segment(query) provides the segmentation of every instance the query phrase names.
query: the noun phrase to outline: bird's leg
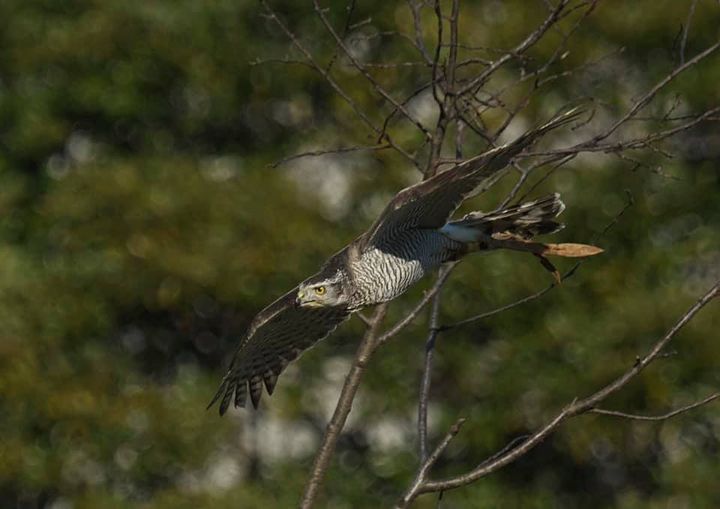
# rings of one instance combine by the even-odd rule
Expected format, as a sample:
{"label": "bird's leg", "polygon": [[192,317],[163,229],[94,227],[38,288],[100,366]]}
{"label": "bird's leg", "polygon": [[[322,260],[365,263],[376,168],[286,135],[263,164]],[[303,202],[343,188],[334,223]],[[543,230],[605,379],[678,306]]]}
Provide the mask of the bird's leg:
{"label": "bird's leg", "polygon": [[489,237],[482,235],[482,237],[475,241],[466,241],[461,244],[459,248],[452,252],[445,261],[448,262],[454,262],[458,261],[468,254],[493,249],[489,244]]}
{"label": "bird's leg", "polygon": [[508,249],[518,251],[528,252],[537,257],[544,268],[551,273],[556,283],[561,285],[561,275],[553,263],[548,260],[546,256],[577,257],[584,257],[591,256],[604,252],[601,248],[592,245],[573,243],[540,243],[506,232],[496,233],[491,236],[478,232],[476,239],[464,241],[461,249],[454,253],[449,261],[456,261],[468,254],[474,252],[501,249]]}
{"label": "bird's leg", "polygon": [[603,249],[592,245],[573,243],[544,243],[536,242],[508,233],[499,233],[493,234],[488,243],[490,249],[509,249],[519,251],[529,252],[538,258],[545,269],[552,273],[552,274],[558,285],[561,281],[560,274],[553,264],[545,257],[550,256],[557,256],[575,258],[593,256],[602,253]]}
{"label": "bird's leg", "polygon": [[548,256],[557,256],[573,258],[593,256],[602,253],[603,249],[593,245],[574,243],[546,243],[536,242],[508,233],[497,233],[492,235],[488,247],[492,249],[502,248],[520,251],[530,252],[537,255]]}
{"label": "bird's leg", "polygon": [[563,282],[560,274],[556,267],[545,257],[541,254],[533,253],[539,260],[542,266],[552,274],[557,284],[559,285]]}

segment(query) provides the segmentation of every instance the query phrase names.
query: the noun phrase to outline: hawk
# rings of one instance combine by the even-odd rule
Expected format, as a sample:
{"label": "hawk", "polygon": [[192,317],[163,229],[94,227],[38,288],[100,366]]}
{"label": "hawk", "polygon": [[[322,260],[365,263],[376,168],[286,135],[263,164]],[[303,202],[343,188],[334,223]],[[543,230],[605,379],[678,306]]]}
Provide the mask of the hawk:
{"label": "hawk", "polygon": [[450,221],[450,217],[465,199],[485,191],[503,175],[512,159],[546,132],[568,123],[577,117],[578,111],[569,111],[526,133],[507,145],[498,147],[399,192],[389,203],[370,229],[329,259],[320,270],[261,311],[252,321],[237,350],[217,392],[208,407],[220,400],[219,411],[222,416],[232,403],[236,407],[245,407],[248,393],[253,405],[257,409],[264,387],[272,395],[278,377],[286,366],[304,351],[326,337],[355,312],[363,308],[395,299],[426,274],[446,262],[456,260],[471,252],[504,248],[527,251],[539,256],[547,269],[554,270],[544,255],[587,256],[601,252],[600,248],[579,244],[543,244],[530,241],[536,235],[555,232],[564,226],[554,220],[565,208],[557,194],[492,213],[473,212],[458,220]]}

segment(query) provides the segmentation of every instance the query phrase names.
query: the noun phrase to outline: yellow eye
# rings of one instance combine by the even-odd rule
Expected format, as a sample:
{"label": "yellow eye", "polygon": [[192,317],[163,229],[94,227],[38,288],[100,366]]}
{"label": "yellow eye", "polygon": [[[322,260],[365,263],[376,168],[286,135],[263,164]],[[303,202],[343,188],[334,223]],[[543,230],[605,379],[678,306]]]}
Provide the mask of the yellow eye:
{"label": "yellow eye", "polygon": [[325,294],[326,293],[326,289],[325,286],[319,286],[314,289],[314,290],[316,294],[321,296]]}

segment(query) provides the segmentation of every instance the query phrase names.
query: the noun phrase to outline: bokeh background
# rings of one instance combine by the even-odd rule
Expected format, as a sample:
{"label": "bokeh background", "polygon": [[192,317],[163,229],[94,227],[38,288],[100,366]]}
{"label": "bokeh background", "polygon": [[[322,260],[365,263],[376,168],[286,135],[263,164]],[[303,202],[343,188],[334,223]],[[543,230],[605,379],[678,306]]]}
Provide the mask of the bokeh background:
{"label": "bokeh background", "polygon": [[[223,419],[205,408],[246,325],[259,309],[315,270],[325,258],[363,231],[394,192],[421,176],[391,151],[351,153],[296,160],[275,168],[273,162],[303,150],[374,143],[364,127],[318,75],[303,66],[256,62],[298,57],[254,0],[125,0],[5,0],[0,3],[0,506],[11,508],[282,508],[296,505],[315,450],[363,328],[355,319],[288,369],[259,412],[233,411]],[[624,208],[629,190],[636,202],[598,242],[608,253],[587,263],[560,288],[531,303],[439,337],[431,397],[431,435],[436,440],[461,415],[469,420],[436,468],[436,475],[459,473],[542,422],[565,403],[606,383],[629,366],[720,274],[720,130],[710,122],[663,145],[676,155],[666,160],[658,153],[634,153],[649,169],[603,154],[581,158],[559,171],[532,194],[561,190],[567,205],[562,241],[589,241]],[[627,422],[599,416],[578,417],[521,461],[474,485],[444,494],[442,507],[712,508],[720,506],[720,408],[716,404],[662,423]],[[379,351],[371,363],[326,483],[319,506],[336,508],[389,507],[416,471],[415,414],[424,339],[424,317]],[[516,134],[567,101],[591,94],[602,107],[596,125],[604,125],[678,63],[678,39],[689,1],[604,1],[576,34],[560,67],[606,57],[542,90],[519,119]],[[676,338],[671,352],[609,402],[608,407],[637,412],[660,412],[705,396],[720,387],[720,307],[712,303]],[[464,260],[444,291],[442,321],[451,322],[511,301],[548,285],[550,276],[529,256],[496,253]],[[511,47],[547,14],[545,3],[495,0],[462,3],[461,36],[468,45]],[[411,29],[411,14],[405,2],[358,1],[354,19],[369,20],[350,32],[349,43],[365,62],[416,61],[409,45],[382,32]],[[677,101],[677,112],[694,113],[720,102],[720,59],[717,54],[677,79],[646,113],[659,114]],[[272,4],[325,64],[334,50],[308,5],[286,1]],[[690,56],[717,40],[720,17],[718,2],[700,0],[689,31],[686,52]],[[339,81],[375,119],[387,110],[341,57],[332,67]],[[429,69],[408,65],[377,73],[398,98],[421,84]],[[392,305],[388,323],[413,305],[427,281]],[[395,138],[410,149],[418,137],[410,126],[394,125]],[[473,206],[492,208],[512,184],[510,179]],[[554,33],[530,55],[548,56],[561,34]],[[346,12],[344,2],[331,1],[330,17],[340,25]],[[413,105],[417,113],[433,118],[428,96]],[[437,499],[426,495],[415,506],[434,507]],[[436,28],[427,16],[428,39]]]}

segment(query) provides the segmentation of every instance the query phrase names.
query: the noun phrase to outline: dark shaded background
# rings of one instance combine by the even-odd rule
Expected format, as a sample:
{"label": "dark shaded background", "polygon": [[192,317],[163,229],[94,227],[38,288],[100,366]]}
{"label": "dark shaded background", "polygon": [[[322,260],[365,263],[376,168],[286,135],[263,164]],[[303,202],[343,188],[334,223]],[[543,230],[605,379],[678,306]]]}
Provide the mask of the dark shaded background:
{"label": "dark shaded background", "polygon": [[[312,272],[327,257],[366,228],[393,193],[420,176],[389,150],[301,159],[274,169],[267,164],[302,150],[374,143],[363,126],[318,75],[300,65],[249,64],[257,59],[294,57],[283,37],[251,1],[4,1],[0,5],[0,506],[68,508],[293,507],[297,502],[315,450],[363,326],[353,320],[291,367],[259,412],[235,411],[223,419],[205,409],[241,333],[256,311]],[[564,168],[532,194],[560,190],[568,206],[561,241],[589,241],[624,207],[629,189],[636,203],[600,241],[608,253],[586,264],[562,287],[527,305],[439,337],[432,391],[431,432],[436,439],[461,415],[469,420],[437,468],[438,475],[463,472],[516,436],[532,429],[570,400],[604,384],[625,369],[720,275],[720,133],[711,123],[664,144],[677,155],[669,161],[656,153],[636,153],[654,171],[608,156],[583,157]],[[581,417],[516,464],[470,487],[444,494],[443,507],[538,507],[707,508],[720,506],[720,410],[713,405],[661,424],[619,421],[597,416]],[[323,507],[388,507],[411,479],[415,468],[415,411],[425,335],[419,323],[385,346],[370,366],[324,490]],[[604,2],[576,35],[563,65],[571,67],[612,52],[607,59],[544,90],[531,104],[514,134],[544,118],[565,101],[592,94],[605,108],[595,121],[602,126],[678,63],[678,34],[688,12],[685,1]],[[661,360],[607,404],[615,409],[657,413],[702,397],[720,387],[720,311],[712,304],[677,337],[671,357]],[[511,301],[548,285],[550,276],[529,256],[497,253],[465,260],[444,291],[443,322],[451,322]],[[462,4],[461,36],[469,44],[509,48],[541,21],[547,11],[542,2],[492,1]],[[386,30],[410,30],[410,14],[405,2],[359,1],[355,19],[372,18],[349,41],[366,61],[415,61],[407,44],[381,34]],[[679,112],[699,111],[719,103],[720,63],[716,55],[678,79],[647,112],[659,114],[679,97]],[[308,6],[288,2],[273,4],[326,63],[334,51]],[[717,40],[720,6],[700,0],[688,37],[688,56]],[[341,59],[334,65],[340,81],[375,119],[384,111],[361,78]],[[379,73],[398,98],[427,78],[427,69],[410,66]],[[410,308],[427,281],[392,305],[391,318]],[[473,206],[493,207],[512,184],[509,179]],[[329,2],[331,18],[339,24],[345,11],[343,2]],[[399,126],[397,139],[411,147],[418,135]],[[552,37],[532,53],[539,59],[553,49]],[[434,507],[435,500],[425,496],[416,506]]]}

